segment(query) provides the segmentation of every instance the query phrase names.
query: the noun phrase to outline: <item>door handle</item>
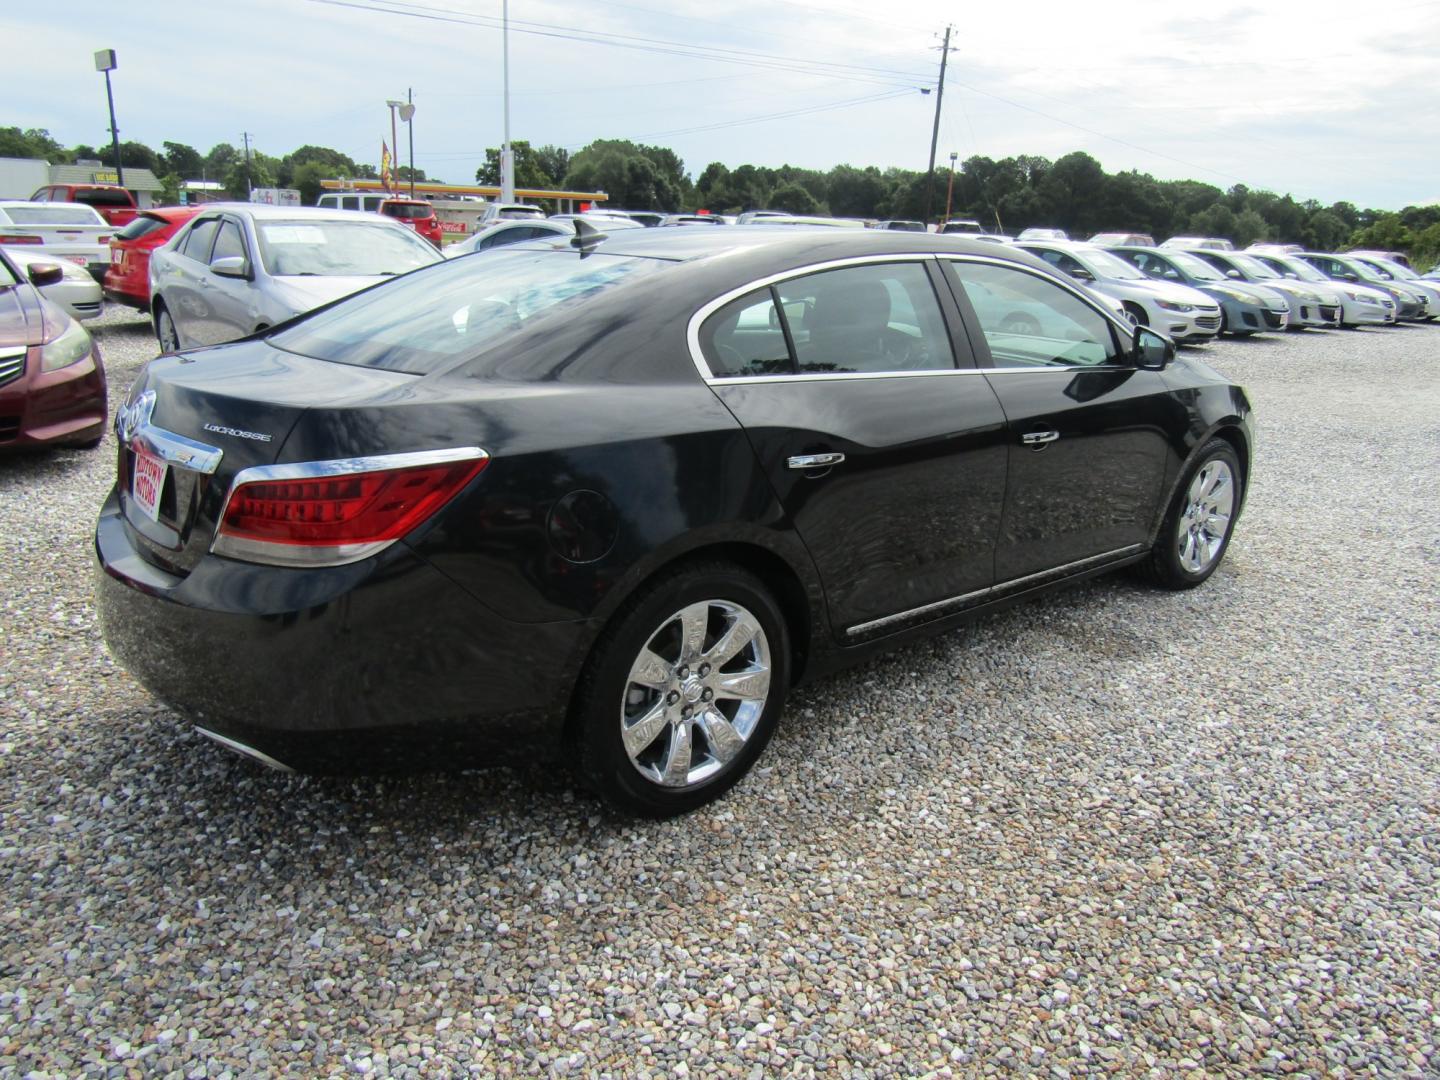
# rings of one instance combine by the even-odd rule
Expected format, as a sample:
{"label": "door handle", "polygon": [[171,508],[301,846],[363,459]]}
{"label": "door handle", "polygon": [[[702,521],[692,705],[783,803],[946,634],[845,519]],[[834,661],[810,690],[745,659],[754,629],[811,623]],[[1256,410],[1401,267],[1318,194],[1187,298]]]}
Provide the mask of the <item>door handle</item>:
{"label": "door handle", "polygon": [[812,454],[789,456],[787,463],[789,469],[805,471],[832,467],[844,462],[845,454],[837,452],[828,452]]}
{"label": "door handle", "polygon": [[1061,438],[1059,432],[1052,429],[1043,431],[1028,433],[1022,436],[1021,441],[1025,445],[1037,448],[1041,448]]}
{"label": "door handle", "polygon": [[214,287],[214,283],[207,277],[199,277],[199,284],[201,288],[210,288]]}

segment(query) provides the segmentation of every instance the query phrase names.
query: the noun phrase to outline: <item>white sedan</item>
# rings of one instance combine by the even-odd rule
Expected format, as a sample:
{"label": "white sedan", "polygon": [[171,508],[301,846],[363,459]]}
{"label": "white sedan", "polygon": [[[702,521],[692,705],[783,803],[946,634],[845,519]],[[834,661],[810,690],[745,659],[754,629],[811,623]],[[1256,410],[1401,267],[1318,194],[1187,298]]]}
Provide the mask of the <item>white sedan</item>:
{"label": "white sedan", "polygon": [[92,206],[76,203],[56,203],[8,200],[0,202],[0,241],[9,253],[21,249],[65,260],[87,269],[97,282],[102,280],[110,259],[109,242],[116,231]]}
{"label": "white sedan", "polygon": [[6,252],[22,273],[29,276],[31,266],[58,266],[62,272],[61,280],[47,284],[35,283],[41,294],[67,311],[77,320],[86,320],[98,317],[103,312],[103,292],[101,286],[87,270],[74,262],[41,251],[7,246]]}

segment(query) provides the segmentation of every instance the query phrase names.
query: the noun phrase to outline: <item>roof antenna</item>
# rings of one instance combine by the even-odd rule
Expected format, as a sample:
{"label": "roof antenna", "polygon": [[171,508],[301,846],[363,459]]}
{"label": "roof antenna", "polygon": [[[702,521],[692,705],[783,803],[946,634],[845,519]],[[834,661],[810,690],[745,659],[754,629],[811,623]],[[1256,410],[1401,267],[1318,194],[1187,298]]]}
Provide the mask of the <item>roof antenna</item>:
{"label": "roof antenna", "polygon": [[576,233],[570,240],[571,245],[579,250],[582,258],[594,251],[599,244],[608,238],[608,234],[602,231],[591,224],[576,217],[574,221]]}

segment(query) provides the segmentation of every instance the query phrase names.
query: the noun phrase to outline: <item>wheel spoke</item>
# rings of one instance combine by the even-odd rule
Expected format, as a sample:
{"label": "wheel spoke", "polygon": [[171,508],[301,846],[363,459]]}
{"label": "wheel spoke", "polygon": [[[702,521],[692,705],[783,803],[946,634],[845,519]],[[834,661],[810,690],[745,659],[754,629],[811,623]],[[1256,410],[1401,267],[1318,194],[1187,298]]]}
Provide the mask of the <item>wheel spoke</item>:
{"label": "wheel spoke", "polygon": [[695,659],[701,655],[708,627],[709,611],[709,604],[705,602],[688,605],[679,613],[682,629],[682,660]]}
{"label": "wheel spoke", "polygon": [[632,723],[622,724],[622,738],[628,754],[633,758],[641,753],[653,743],[660,732],[668,723],[664,701],[659,699],[650,710]]}
{"label": "wheel spoke", "polygon": [[721,764],[729,762],[743,748],[745,740],[729,721],[718,709],[711,707],[697,718],[704,729],[712,754]]}
{"label": "wheel spoke", "polygon": [[704,659],[715,668],[719,668],[728,662],[751,642],[760,630],[759,624],[747,614],[739,614],[724,633],[704,655]]}
{"label": "wheel spoke", "polygon": [[763,700],[768,696],[770,680],[770,672],[768,668],[761,667],[733,673],[722,674],[712,679],[712,684],[717,696],[741,700]]}
{"label": "wheel spoke", "polygon": [[671,664],[647,647],[642,650],[632,667],[629,677],[630,682],[656,690],[663,690],[668,686]]}
{"label": "wheel spoke", "polygon": [[692,739],[689,724],[681,723],[673,727],[669,745],[662,772],[662,783],[668,786],[680,786],[686,783],[689,773],[692,755]]}

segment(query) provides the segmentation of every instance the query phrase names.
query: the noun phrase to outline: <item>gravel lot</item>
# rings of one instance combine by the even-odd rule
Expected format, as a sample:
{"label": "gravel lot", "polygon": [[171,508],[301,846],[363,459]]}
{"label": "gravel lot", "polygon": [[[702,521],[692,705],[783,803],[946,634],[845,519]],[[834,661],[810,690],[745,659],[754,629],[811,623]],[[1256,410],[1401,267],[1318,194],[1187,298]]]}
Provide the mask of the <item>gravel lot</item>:
{"label": "gravel lot", "polygon": [[[113,474],[112,448],[0,460],[0,566],[4,622],[0,700],[0,1075],[130,1076],[572,1074],[580,1076],[1037,1074],[1440,1073],[1440,602],[1440,325],[1227,341],[1200,353],[1251,390],[1262,438],[1249,506],[1225,565],[1204,589],[1178,596],[1107,578],[893,655],[802,692],[757,771],[721,804],[668,824],[619,821],[545,770],[343,781],[272,774],[197,737],[107,658],[90,604],[90,528]],[[99,323],[116,402],[154,348],[146,323],[118,311]]]}

